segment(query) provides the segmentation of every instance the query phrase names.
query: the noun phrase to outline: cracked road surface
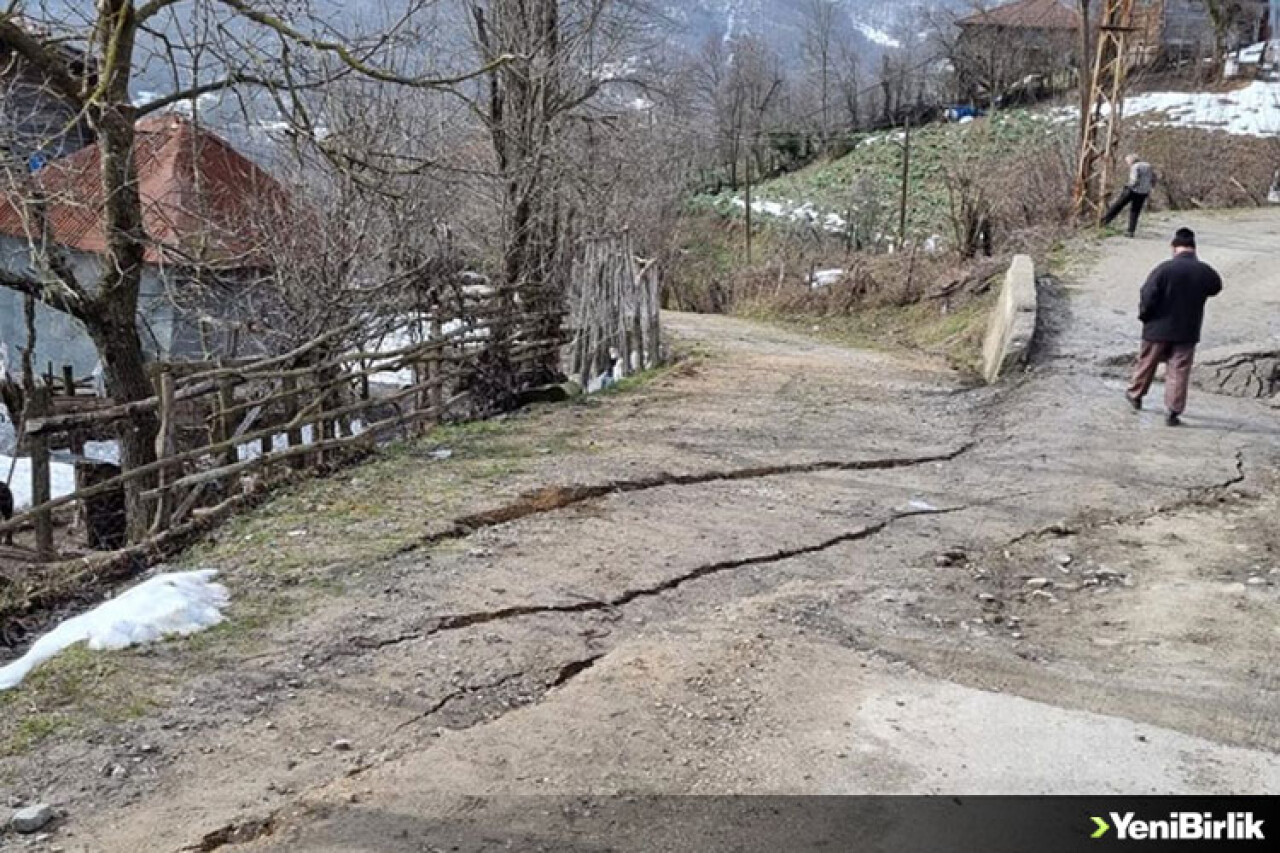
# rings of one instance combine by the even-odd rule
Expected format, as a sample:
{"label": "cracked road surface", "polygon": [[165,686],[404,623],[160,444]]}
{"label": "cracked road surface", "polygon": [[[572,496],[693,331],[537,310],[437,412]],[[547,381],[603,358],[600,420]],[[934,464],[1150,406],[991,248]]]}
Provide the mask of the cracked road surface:
{"label": "cracked road surface", "polygon": [[[536,809],[524,795],[799,793],[1262,793],[1280,788],[1280,632],[1280,556],[1277,412],[1261,401],[1194,394],[1185,430],[1163,429],[1159,412],[1129,413],[1105,362],[1135,344],[1130,312],[1146,269],[1165,253],[1154,231],[1149,239],[1105,243],[1101,261],[1050,292],[1043,355],[1025,379],[1006,389],[966,389],[954,374],[920,359],[843,348],[734,319],[672,315],[669,331],[712,352],[698,370],[613,402],[592,422],[594,449],[550,457],[509,493],[483,496],[458,520],[431,519],[419,543],[378,564],[336,567],[349,585],[277,634],[270,653],[189,686],[193,696],[220,695],[231,710],[200,728],[194,710],[171,708],[160,726],[137,725],[170,758],[128,796],[74,801],[65,850],[212,849],[382,851],[516,847],[570,850],[557,798]],[[1280,269],[1262,260],[1280,249],[1280,217],[1257,213],[1196,221],[1206,258],[1223,269],[1228,291],[1209,311],[1209,345],[1248,346],[1277,339]],[[171,734],[198,729],[200,750]],[[47,783],[56,793],[75,784],[55,775]],[[344,738],[340,765],[328,745]]]}

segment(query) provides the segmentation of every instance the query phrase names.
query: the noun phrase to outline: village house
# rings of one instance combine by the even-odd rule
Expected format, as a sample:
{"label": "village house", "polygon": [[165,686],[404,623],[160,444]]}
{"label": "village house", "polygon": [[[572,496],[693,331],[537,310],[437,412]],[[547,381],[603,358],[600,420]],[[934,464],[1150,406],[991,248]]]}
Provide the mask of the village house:
{"label": "village house", "polygon": [[[137,321],[148,358],[162,360],[186,360],[242,354],[250,347],[251,309],[232,298],[237,288],[259,278],[268,265],[266,249],[269,229],[278,222],[287,193],[276,180],[216,135],[173,113],[139,121],[134,154],[148,240]],[[106,248],[99,147],[92,145],[35,171],[23,184],[7,186],[0,204],[0,266],[13,273],[34,276],[32,244],[42,238],[40,222],[49,242],[59,248],[80,284],[91,291],[99,279]],[[43,370],[48,364],[73,366],[76,376],[88,376],[98,371],[98,355],[87,333],[77,320],[43,305],[37,305],[35,363]],[[0,287],[0,352],[12,373],[26,344],[23,295]],[[36,197],[44,198],[42,218],[30,202]]]}
{"label": "village house", "polygon": [[981,10],[955,21],[959,31],[953,62],[961,91],[970,97],[981,100],[1000,99],[1014,86],[1026,86],[1029,80],[1048,93],[1074,85],[1078,66],[1079,14],[1070,0],[1015,0]]}
{"label": "village house", "polygon": [[1270,13],[1268,0],[1221,0],[1222,30],[1220,34],[1215,26],[1207,0],[1136,0],[1133,24],[1138,31],[1138,43],[1134,49],[1141,52],[1141,61],[1145,64],[1173,66],[1214,57],[1214,41],[1221,35],[1220,49],[1224,52],[1268,40],[1270,36]]}
{"label": "village house", "polygon": [[[20,168],[35,168],[47,161],[69,155],[91,143],[94,133],[88,123],[73,105],[53,92],[44,75],[18,54],[11,44],[0,38],[0,158]],[[57,43],[55,47],[65,68],[76,78],[93,77],[90,65],[82,51],[71,44]],[[23,31],[48,42],[50,37],[19,17],[15,22]]]}
{"label": "village house", "polygon": [[[1033,80],[1049,94],[1074,85],[1078,73],[1080,12],[1076,0],[1014,0],[985,7],[956,21],[958,33],[954,63],[962,90],[981,97],[1000,97],[1011,88]],[[1222,0],[1217,25],[1207,0],[1135,0],[1132,10],[1130,50],[1133,64],[1149,67],[1175,67],[1210,59],[1270,38],[1268,0]],[[1092,3],[1093,14],[1101,15],[1104,0]]]}

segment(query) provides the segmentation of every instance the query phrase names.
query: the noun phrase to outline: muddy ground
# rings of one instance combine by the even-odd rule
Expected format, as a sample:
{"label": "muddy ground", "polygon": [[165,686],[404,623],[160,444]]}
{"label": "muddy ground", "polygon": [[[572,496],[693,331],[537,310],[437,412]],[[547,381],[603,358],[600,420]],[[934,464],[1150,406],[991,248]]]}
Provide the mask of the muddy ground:
{"label": "muddy ground", "polygon": [[[444,431],[325,481],[298,487],[187,556],[183,565],[220,567],[234,596],[230,625],[203,636],[127,654],[72,653],[0,700],[0,788],[11,803],[52,802],[63,815],[44,838],[0,835],[0,846],[65,851],[252,849],[339,851],[569,847],[563,800],[589,794],[872,793],[1249,793],[1280,787],[1277,656],[1280,645],[1280,423],[1269,401],[1195,393],[1185,429],[1164,428],[1157,395],[1140,416],[1127,410],[1113,362],[1136,345],[1135,295],[1146,269],[1166,254],[1160,219],[1137,241],[1107,241],[1045,290],[1047,312],[1034,368],[1005,388],[981,389],[929,358],[844,348],[790,332],[721,317],[670,316],[667,327],[697,353],[677,367],[611,397],[525,412],[496,423]],[[1279,216],[1253,213],[1196,220],[1205,257],[1223,270],[1228,292],[1211,307],[1206,346],[1246,349],[1280,341]]]}

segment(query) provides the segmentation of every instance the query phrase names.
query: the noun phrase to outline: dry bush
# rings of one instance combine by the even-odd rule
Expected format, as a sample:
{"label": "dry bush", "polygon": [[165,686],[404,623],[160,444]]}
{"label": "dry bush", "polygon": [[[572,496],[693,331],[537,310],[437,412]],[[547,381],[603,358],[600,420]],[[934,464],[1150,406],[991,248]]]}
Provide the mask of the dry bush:
{"label": "dry bush", "polygon": [[1280,166],[1280,140],[1232,135],[1225,132],[1188,128],[1143,128],[1131,136],[1132,149],[1155,166],[1158,179],[1153,201],[1158,208],[1173,210],[1254,206],[1264,204],[1276,169]]}
{"label": "dry bush", "polygon": [[[951,246],[928,252],[917,237],[905,250],[893,253],[854,251],[848,238],[808,229],[782,227],[766,222],[754,238],[752,264],[745,263],[743,224],[708,213],[684,217],[678,242],[684,248],[668,282],[666,306],[686,310],[718,312],[751,312],[827,316],[853,313],[864,307],[911,305],[949,287],[960,293],[968,289],[967,272],[978,266],[989,268],[1016,253],[1042,255],[1071,228],[1075,146],[1064,134],[1055,133],[1027,146],[1001,153],[977,153],[954,160],[936,178],[950,203]],[[847,270],[842,282],[815,290],[808,285],[812,272],[826,269]],[[881,190],[882,208],[896,219],[896,198]]]}
{"label": "dry bush", "polygon": [[985,172],[985,192],[991,201],[995,232],[994,239],[997,254],[1031,253],[1038,254],[1070,228],[1072,221],[1072,200],[1075,149],[1074,144],[1063,140],[1051,140],[1042,145],[1011,153],[996,159]]}
{"label": "dry bush", "polygon": [[840,281],[818,288],[810,287],[808,274],[769,281],[767,273],[761,272],[754,279],[756,287],[745,286],[737,292],[736,310],[746,313],[788,316],[832,317],[849,315],[865,308],[902,307],[933,298],[963,298],[966,292],[979,289],[998,260],[959,261],[951,253],[933,253],[917,250],[896,254],[874,255],[859,252],[848,259],[845,273]]}

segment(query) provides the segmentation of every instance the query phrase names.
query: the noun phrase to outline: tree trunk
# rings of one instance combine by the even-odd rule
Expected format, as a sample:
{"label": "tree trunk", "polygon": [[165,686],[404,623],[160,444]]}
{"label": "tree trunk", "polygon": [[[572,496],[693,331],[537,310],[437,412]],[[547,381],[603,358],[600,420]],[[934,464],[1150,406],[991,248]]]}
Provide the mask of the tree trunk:
{"label": "tree trunk", "polygon": [[[102,358],[104,379],[109,397],[116,402],[136,401],[152,396],[153,388],[148,374],[135,319],[132,313],[125,314],[123,310],[113,310],[100,322],[90,326],[89,331]],[[159,425],[155,413],[147,412],[120,421],[117,426],[121,468],[126,472],[155,461],[155,442]],[[148,519],[142,493],[152,488],[154,477],[143,477],[125,484],[125,499],[130,541],[139,541],[148,534]]]}
{"label": "tree trunk", "polygon": [[[136,319],[147,237],[143,224],[134,150],[135,134],[135,111],[130,102],[129,85],[137,23],[130,0],[99,0],[100,100],[89,104],[88,117],[97,135],[101,167],[100,177],[105,201],[102,217],[107,245],[99,285],[89,310],[81,317],[100,354],[107,393],[118,404],[146,399],[153,394]],[[158,421],[154,413],[147,413],[122,421],[118,428],[121,468],[126,472],[154,461]],[[152,487],[155,477],[146,477],[126,483],[125,493],[129,538],[135,542],[146,537],[149,526],[142,493]]]}
{"label": "tree trunk", "polygon": [[1093,107],[1092,98],[1094,51],[1090,22],[1091,18],[1091,0],[1079,0],[1079,9],[1081,14],[1080,55],[1078,62],[1078,74],[1080,98],[1080,124],[1079,135],[1080,143],[1083,144],[1085,130],[1090,112]]}

